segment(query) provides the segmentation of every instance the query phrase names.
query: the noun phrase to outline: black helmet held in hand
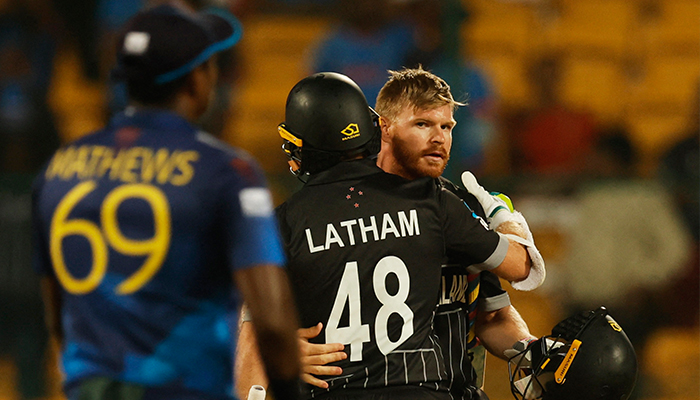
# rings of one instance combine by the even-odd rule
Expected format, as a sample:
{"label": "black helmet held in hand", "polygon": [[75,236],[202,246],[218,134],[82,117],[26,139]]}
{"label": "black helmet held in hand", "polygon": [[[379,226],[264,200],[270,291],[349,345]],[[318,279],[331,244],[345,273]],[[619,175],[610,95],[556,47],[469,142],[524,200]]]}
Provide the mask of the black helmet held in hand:
{"label": "black helmet held in hand", "polygon": [[623,330],[609,314],[605,306],[600,308],[573,316],[562,321],[553,328],[551,336],[546,336],[534,342],[525,350],[509,360],[511,390],[516,399],[573,400],[627,400],[632,392],[636,381],[638,367],[636,354],[632,345]]}
{"label": "black helmet held in hand", "polygon": [[285,141],[283,149],[290,158],[291,169],[296,175],[316,173],[331,167],[342,160],[375,154],[379,151],[379,132],[378,115],[368,105],[366,98],[357,84],[346,76],[338,73],[326,72],[314,74],[303,79],[294,86],[288,95],[285,112],[285,122],[279,125],[278,130],[280,135]]}

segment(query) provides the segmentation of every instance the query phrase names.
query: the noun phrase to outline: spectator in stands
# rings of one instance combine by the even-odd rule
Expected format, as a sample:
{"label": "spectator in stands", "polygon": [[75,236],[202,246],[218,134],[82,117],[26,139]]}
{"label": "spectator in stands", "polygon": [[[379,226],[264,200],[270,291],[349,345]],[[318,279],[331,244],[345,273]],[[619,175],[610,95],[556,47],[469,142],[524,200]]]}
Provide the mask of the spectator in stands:
{"label": "spectator in stands", "polygon": [[51,77],[56,44],[40,8],[33,8],[29,2],[22,0],[18,2],[12,2],[0,17],[0,172],[32,172],[37,170],[58,146],[58,136],[53,114],[49,106],[47,98]]}
{"label": "spectator in stands", "polygon": [[99,0],[52,0],[52,4],[58,14],[62,20],[65,31],[67,42],[76,47],[80,58],[83,76],[93,81],[97,81],[101,80],[99,54],[98,48],[99,42],[97,12]]}
{"label": "spectator in stands", "polygon": [[56,45],[49,13],[42,2],[16,1],[6,2],[0,14],[0,353],[13,361],[17,369],[16,390],[22,399],[40,398],[46,395],[46,379],[45,356],[49,337],[44,326],[38,280],[31,267],[30,224],[30,186],[34,174],[60,144],[54,118],[47,100],[47,93],[50,86]]}
{"label": "spectator in stands", "polygon": [[[577,222],[571,232],[570,256],[566,262],[562,282],[566,288],[564,304],[569,308],[568,313],[605,305],[624,329],[642,359],[645,342],[653,332],[667,322],[662,311],[662,292],[684,268],[689,260],[691,245],[690,235],[684,227],[670,195],[658,181],[640,179],[636,173],[637,153],[625,129],[615,128],[602,132],[587,165],[588,181],[582,183],[576,195]],[[638,381],[649,384],[651,377],[641,377]],[[641,394],[645,386],[640,384],[638,388]]]}
{"label": "spectator in stands", "polygon": [[690,108],[691,114],[680,140],[673,144],[662,156],[659,169],[660,180],[668,188],[676,205],[681,212],[686,227],[693,237],[693,250],[690,262],[682,273],[678,275],[664,297],[665,309],[671,324],[686,326],[697,326],[700,322],[700,288],[698,284],[700,273],[700,215],[700,112],[700,85],[698,85],[694,100]]}
{"label": "spectator in stands", "polygon": [[339,0],[336,8],[338,25],[328,36],[323,38],[313,52],[310,68],[312,72],[338,72],[348,76],[358,84],[365,94],[369,104],[373,106],[379,91],[388,78],[388,70],[396,70],[401,68],[408,54],[413,50],[412,31],[410,26],[392,14],[393,8],[388,0]]}
{"label": "spectator in stands", "polygon": [[527,77],[532,87],[535,100],[535,109],[525,110],[508,117],[508,123],[514,172],[541,175],[547,177],[564,177],[579,174],[583,170],[586,158],[591,152],[596,140],[597,124],[594,118],[590,113],[572,108],[561,99],[562,60],[558,54],[547,54],[536,60],[529,69]]}

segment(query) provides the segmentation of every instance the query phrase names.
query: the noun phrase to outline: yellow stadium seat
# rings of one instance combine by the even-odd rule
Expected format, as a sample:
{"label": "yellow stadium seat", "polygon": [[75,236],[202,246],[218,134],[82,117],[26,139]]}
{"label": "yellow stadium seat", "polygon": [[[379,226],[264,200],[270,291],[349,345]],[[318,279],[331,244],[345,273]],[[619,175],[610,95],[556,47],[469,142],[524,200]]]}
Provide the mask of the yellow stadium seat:
{"label": "yellow stadium seat", "polygon": [[696,328],[692,329],[684,328],[666,328],[655,333],[649,340],[644,350],[643,364],[639,366],[646,372],[654,377],[661,386],[660,391],[665,398],[676,400],[697,399],[700,392],[700,330]]}
{"label": "yellow stadium seat", "polygon": [[244,77],[240,82],[232,108],[235,114],[223,132],[224,140],[241,147],[255,155],[266,171],[286,170],[286,160],[281,150],[275,152],[282,143],[277,134],[276,125],[284,120],[284,106],[288,92],[298,80],[308,74],[305,58],[306,53],[328,29],[328,22],[325,18],[276,15],[258,15],[244,21],[245,33],[240,44],[241,57],[245,63]]}
{"label": "yellow stadium seat", "polygon": [[489,1],[483,2],[475,9],[463,29],[463,37],[465,41],[465,47],[470,55],[476,58],[481,58],[489,56],[504,56],[525,55],[532,47],[533,28],[534,21],[531,7],[521,4]]}
{"label": "yellow stadium seat", "polygon": [[700,4],[697,0],[667,0],[660,3],[659,17],[650,19],[644,28],[649,41],[650,52],[654,55],[672,55],[693,57],[697,60],[700,54]]}
{"label": "yellow stadium seat", "polygon": [[58,127],[61,138],[64,142],[73,140],[102,127],[105,121],[105,88],[103,84],[91,82],[84,78],[80,73],[81,69],[77,54],[71,49],[64,49],[56,58],[51,88],[49,92],[49,103],[56,114]]}
{"label": "yellow stadium seat", "polygon": [[475,62],[481,67],[489,77],[494,87],[494,90],[501,105],[510,106],[521,106],[529,104],[531,100],[530,89],[526,80],[525,65],[520,57],[512,56],[497,56],[493,55],[490,57],[476,60]]}
{"label": "yellow stadium seat", "polygon": [[572,0],[566,0],[561,3],[561,16],[552,29],[551,36],[556,46],[574,53],[583,54],[592,57],[618,57],[623,54],[629,44],[631,28],[635,22],[635,2],[620,0],[588,0],[584,1]]}
{"label": "yellow stadium seat", "polygon": [[565,64],[564,73],[562,77],[562,97],[565,102],[574,106],[594,112],[602,120],[612,120],[623,111],[627,100],[625,94],[625,80],[619,63],[607,60],[583,58],[585,59],[571,58]]}
{"label": "yellow stadium seat", "polygon": [[678,57],[674,56],[660,57],[649,56],[644,62],[642,80],[632,88],[633,97],[632,101],[637,101],[645,99],[653,99],[680,103],[685,104],[693,100],[700,81],[700,58],[692,57]]}

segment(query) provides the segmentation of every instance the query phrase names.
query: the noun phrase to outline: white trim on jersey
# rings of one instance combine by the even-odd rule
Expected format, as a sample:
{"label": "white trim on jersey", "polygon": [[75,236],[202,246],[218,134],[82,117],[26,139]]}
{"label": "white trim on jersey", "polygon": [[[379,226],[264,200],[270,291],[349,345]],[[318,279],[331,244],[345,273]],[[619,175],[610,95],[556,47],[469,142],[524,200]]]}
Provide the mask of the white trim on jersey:
{"label": "white trim on jersey", "polygon": [[[433,349],[431,349],[432,351],[435,347],[439,349],[440,353],[442,353],[442,349],[438,341],[437,343],[432,335],[428,335],[430,339],[433,344]],[[443,375],[440,371],[440,366],[438,354],[434,352],[435,355],[437,372],[438,377],[442,378],[442,374]],[[436,384],[436,389],[437,387],[437,382]]]}
{"label": "white trim on jersey", "polygon": [[[427,367],[424,361],[423,354],[426,353],[432,353],[435,357],[436,360],[437,376],[440,377],[442,376],[439,366],[439,359],[437,351],[433,348],[427,349],[421,349],[399,350],[395,350],[388,354],[384,356],[385,360],[385,386],[388,386],[388,372],[389,368],[388,361],[388,357],[393,354],[402,354],[403,356],[404,368],[406,384],[408,384],[408,367],[405,355],[411,353],[420,353],[423,364],[423,369],[424,381],[427,381]],[[432,335],[428,337],[430,337],[435,345]]]}
{"label": "white trim on jersey", "polygon": [[[454,376],[453,361],[452,361],[454,353],[452,349],[452,340],[448,340],[448,346],[449,362],[448,362],[451,374],[450,376],[450,380],[448,389],[451,391],[454,380]],[[453,337],[452,328],[451,317],[452,317],[449,313],[445,313],[448,319],[448,337],[451,338]],[[461,334],[460,336],[460,343],[461,341]]]}
{"label": "white trim on jersey", "polygon": [[[462,376],[463,382],[467,382],[468,378],[464,369],[464,358],[468,351],[468,343],[466,343],[467,335],[462,330],[466,324],[462,322],[463,313],[466,311],[462,308],[458,308],[453,310],[439,312],[436,314],[447,318],[448,332],[450,338],[454,337],[452,331],[453,325],[451,319],[455,313],[458,319],[459,334],[458,336],[461,349],[460,350],[460,356],[459,371]],[[451,338],[448,342],[450,347],[448,352],[449,358],[449,363],[451,375],[449,383],[449,390],[451,390],[454,382],[455,373],[454,369],[453,356],[455,353],[452,348],[452,341]]]}
{"label": "white trim on jersey", "polygon": [[[405,382],[407,385],[408,383],[408,368],[406,367],[404,368]],[[403,353],[403,357],[404,365],[406,366],[407,362],[406,361],[406,353]],[[421,354],[422,356],[422,353]]]}
{"label": "white trim on jersey", "polygon": [[[459,331],[459,340],[461,348],[460,354],[461,352],[460,365],[460,372],[462,376],[464,382],[468,381],[468,380],[463,367],[464,363],[464,358],[468,351],[468,347],[469,343],[467,342],[469,333],[469,322],[468,317],[464,323],[461,319],[462,314],[458,314],[459,320],[458,318]],[[466,327],[467,332],[462,332],[462,327]]]}

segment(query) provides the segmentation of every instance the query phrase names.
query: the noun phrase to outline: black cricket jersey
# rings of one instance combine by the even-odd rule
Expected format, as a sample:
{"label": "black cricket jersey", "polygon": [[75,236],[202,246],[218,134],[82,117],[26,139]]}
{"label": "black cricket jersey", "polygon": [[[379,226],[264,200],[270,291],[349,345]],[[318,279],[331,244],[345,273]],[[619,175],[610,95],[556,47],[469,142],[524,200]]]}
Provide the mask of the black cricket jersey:
{"label": "black cricket jersey", "polygon": [[[470,393],[466,387],[479,387],[475,370],[472,365],[474,355],[469,351],[479,344],[474,329],[477,312],[491,312],[505,307],[511,304],[507,292],[503,289],[497,276],[489,271],[476,271],[451,260],[442,266],[441,294],[435,318],[435,328],[447,367],[447,384],[453,399],[470,399]],[[485,220],[485,212],[476,198],[466,190],[441,177],[440,184],[446,189],[456,194],[479,217]],[[474,361],[483,366],[484,359]]]}
{"label": "black cricket jersey", "polygon": [[343,368],[343,376],[325,377],[330,389],[307,387],[310,398],[341,389],[368,389],[399,385],[415,385],[446,392],[446,367],[440,346],[433,330],[433,320],[440,293],[441,267],[449,258],[482,269],[492,269],[502,262],[508,247],[508,241],[482,224],[456,195],[442,188],[436,179],[423,178],[412,181],[384,172],[376,166],[374,160],[366,159],[341,163],[310,178],[303,188],[278,208],[279,223],[288,257],[288,267],[303,327],[323,322],[323,330],[313,343],[344,343],[348,358],[335,364]]}

